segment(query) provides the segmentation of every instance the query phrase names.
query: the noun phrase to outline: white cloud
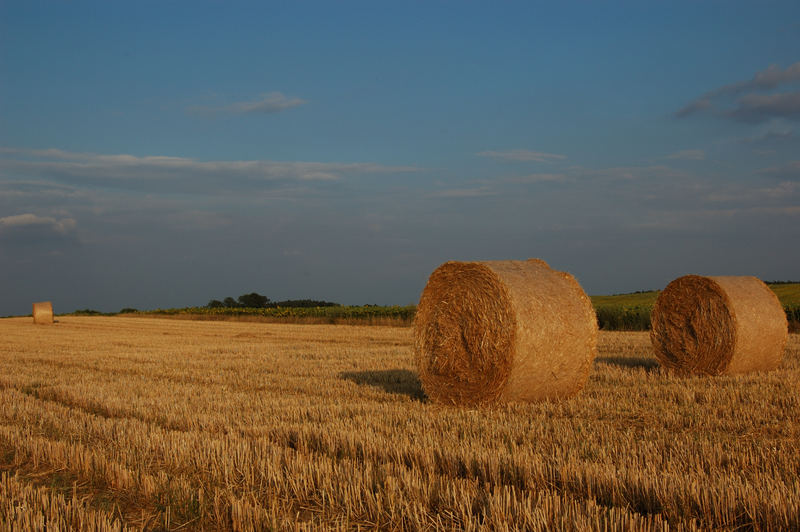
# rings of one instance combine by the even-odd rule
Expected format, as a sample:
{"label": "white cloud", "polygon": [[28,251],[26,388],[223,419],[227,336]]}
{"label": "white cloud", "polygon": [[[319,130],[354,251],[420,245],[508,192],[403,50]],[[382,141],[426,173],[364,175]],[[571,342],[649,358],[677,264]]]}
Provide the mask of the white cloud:
{"label": "white cloud", "polygon": [[744,185],[732,185],[725,187],[715,187],[707,194],[706,199],[713,203],[737,203],[742,205],[751,204],[755,202],[765,203],[766,202],[778,203],[783,202],[792,202],[791,197],[800,192],[800,183],[788,181],[784,181],[772,186],[760,187],[756,187]]}
{"label": "white cloud", "polygon": [[30,213],[26,213],[0,218],[0,232],[5,233],[22,228],[39,228],[46,229],[58,234],[65,235],[74,230],[77,224],[73,218],[63,218],[59,220],[48,216],[40,216]]}
{"label": "white cloud", "polygon": [[534,151],[522,149],[517,150],[495,151],[483,151],[478,153],[479,156],[487,157],[506,162],[510,161],[515,162],[551,162],[566,159],[564,155]]}
{"label": "white cloud", "polygon": [[124,182],[165,181],[178,181],[197,186],[204,180],[207,187],[209,181],[226,186],[244,182],[319,181],[334,181],[350,175],[413,172],[418,168],[407,166],[388,166],[372,163],[287,162],[264,160],[216,161],[200,161],[190,158],[163,156],[137,156],[126,154],[103,155],[99,154],[71,152],[56,149],[40,150],[28,150],[12,148],[1,148],[0,153],[7,155],[0,158],[0,174],[15,174],[34,175],[52,179],[89,180],[106,185]]}
{"label": "white cloud", "polygon": [[483,187],[461,188],[456,188],[443,190],[432,193],[429,197],[438,198],[472,198],[492,196],[497,195],[497,192],[491,189],[490,187],[482,186]]}
{"label": "white cloud", "polygon": [[690,175],[680,170],[663,165],[652,165],[648,166],[632,166],[614,167],[596,170],[590,169],[577,169],[578,175],[584,178],[593,178],[600,177],[613,180],[624,180],[628,181],[641,180],[670,180],[687,178]]}
{"label": "white cloud", "polygon": [[42,181],[18,181],[11,180],[7,181],[0,181],[0,205],[4,202],[19,201],[27,200],[33,198],[39,200],[46,198],[55,203],[60,203],[69,200],[75,199],[80,197],[81,193],[73,187]]}
{"label": "white cloud", "polygon": [[563,182],[568,180],[566,174],[556,173],[537,173],[519,177],[507,179],[509,183],[521,184],[530,183],[555,182]]}
{"label": "white cloud", "polygon": [[679,160],[705,160],[705,153],[703,150],[695,149],[690,149],[688,150],[682,150],[674,153],[667,156],[666,159]]}
{"label": "white cloud", "polygon": [[275,91],[263,94],[257,98],[249,101],[235,102],[231,104],[219,106],[195,106],[187,108],[187,112],[191,114],[197,114],[214,115],[219,113],[226,114],[273,114],[306,104],[306,100],[295,97],[288,97],[280,92]]}

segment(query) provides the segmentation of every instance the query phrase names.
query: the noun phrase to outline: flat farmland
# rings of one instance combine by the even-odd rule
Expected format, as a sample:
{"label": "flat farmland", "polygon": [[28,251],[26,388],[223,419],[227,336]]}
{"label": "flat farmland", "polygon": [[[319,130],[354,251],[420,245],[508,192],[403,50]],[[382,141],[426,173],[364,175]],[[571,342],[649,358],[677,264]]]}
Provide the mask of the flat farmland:
{"label": "flat farmland", "polygon": [[140,318],[63,316],[53,326],[34,326],[29,318],[0,319],[0,519],[3,529],[92,530],[301,530],[338,529],[593,530],[800,529],[800,337],[791,334],[782,366],[774,372],[722,378],[677,378],[657,367],[647,333],[600,332],[598,357],[586,388],[576,397],[562,402],[508,405],[474,410],[434,405],[425,399],[414,369],[411,328],[192,321]]}

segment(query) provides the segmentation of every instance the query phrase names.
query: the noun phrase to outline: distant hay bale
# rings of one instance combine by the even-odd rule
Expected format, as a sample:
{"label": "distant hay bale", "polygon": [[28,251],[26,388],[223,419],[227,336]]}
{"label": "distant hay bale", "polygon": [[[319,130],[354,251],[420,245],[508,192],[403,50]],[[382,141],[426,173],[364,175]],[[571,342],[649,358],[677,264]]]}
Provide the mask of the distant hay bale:
{"label": "distant hay bale", "polygon": [[468,406],[509,401],[531,401],[566,397],[576,393],[584,386],[596,353],[597,321],[591,302],[575,279],[569,274],[551,269],[543,260],[531,259],[525,261],[447,262],[438,267],[431,275],[421,297],[414,322],[415,355],[423,388],[430,399],[436,402]]}
{"label": "distant hay bale", "polygon": [[657,298],[651,317],[651,341],[657,358],[662,365],[679,373],[713,375],[732,374],[776,369],[781,362],[788,336],[786,315],[776,295],[758,278],[747,276],[712,276],[687,275],[672,281]]}
{"label": "distant hay bale", "polygon": [[33,303],[33,320],[35,324],[54,324],[54,317],[52,303],[48,301],[49,302],[39,302]]}

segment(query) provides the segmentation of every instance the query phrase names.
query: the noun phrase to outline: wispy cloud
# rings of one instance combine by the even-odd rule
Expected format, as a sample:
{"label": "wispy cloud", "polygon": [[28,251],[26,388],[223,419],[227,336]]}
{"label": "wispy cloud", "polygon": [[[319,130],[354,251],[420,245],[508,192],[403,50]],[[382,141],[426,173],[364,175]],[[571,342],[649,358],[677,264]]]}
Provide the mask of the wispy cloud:
{"label": "wispy cloud", "polygon": [[[535,173],[522,176],[510,177],[498,180],[500,183],[517,184],[562,183],[568,184],[581,183],[588,185],[610,184],[616,182],[636,181],[645,182],[672,182],[686,179],[690,174],[682,170],[666,165],[649,165],[645,166],[623,166],[603,168],[589,168],[581,166],[571,166],[558,173]],[[682,159],[695,159],[701,156],[692,150],[680,152]],[[679,159],[670,155],[670,159]]]}
{"label": "wispy cloud", "polygon": [[800,92],[791,92],[789,93],[765,94],[748,94],[739,99],[735,108],[726,112],[727,116],[743,122],[760,123],[776,117],[790,119],[800,119]]}
{"label": "wispy cloud", "polygon": [[793,129],[785,125],[771,123],[764,129],[754,135],[736,140],[736,142],[744,144],[770,144],[787,140],[793,137],[794,133]]}
{"label": "wispy cloud", "polygon": [[107,155],[88,153],[70,152],[56,149],[30,150],[11,148],[0,148],[0,175],[15,177],[20,175],[44,177],[50,179],[77,182],[87,181],[106,186],[137,183],[145,186],[155,181],[163,183],[180,181],[190,187],[215,183],[221,186],[231,186],[237,183],[262,183],[336,181],[351,175],[413,172],[418,168],[407,166],[390,166],[365,162],[343,163],[311,162],[286,162],[265,160],[201,161],[190,158],[167,156],[137,156],[126,154]]}
{"label": "wispy cloud", "polygon": [[522,149],[517,150],[495,151],[483,151],[476,154],[480,156],[492,158],[497,160],[509,162],[550,162],[567,159],[564,155],[534,151]]}
{"label": "wispy cloud", "polygon": [[[739,220],[746,219],[750,220],[754,217],[765,217],[769,218],[782,217],[788,217],[795,218],[800,216],[800,206],[768,206],[766,207],[746,207],[722,209],[710,209],[659,211],[647,213],[645,219],[632,223],[633,227],[646,230],[675,230],[696,231],[698,227],[714,223],[727,223],[731,220]],[[796,219],[790,222],[795,223]]]}
{"label": "wispy cloud", "polygon": [[249,101],[235,102],[227,105],[217,106],[195,106],[189,107],[185,110],[191,114],[205,115],[228,114],[273,114],[306,104],[306,100],[295,97],[288,97],[280,92],[263,93],[260,97]]}
{"label": "wispy cloud", "polygon": [[536,173],[524,176],[511,178],[507,180],[510,183],[520,184],[533,183],[556,182],[563,182],[568,180],[568,175],[561,173]]}
{"label": "wispy cloud", "polygon": [[627,166],[613,167],[601,169],[587,169],[585,168],[577,169],[576,172],[581,178],[586,179],[602,178],[610,180],[636,181],[685,179],[688,175],[686,172],[664,165],[649,165],[647,166]]}
{"label": "wispy cloud", "polygon": [[724,186],[719,185],[709,189],[705,193],[697,195],[714,204],[725,203],[730,204],[756,206],[773,206],[777,205],[783,207],[796,203],[796,199],[800,199],[800,182],[784,181],[774,185],[764,186],[756,186],[740,184]]}
{"label": "wispy cloud", "polygon": [[800,180],[800,161],[793,161],[786,164],[782,165],[765,168],[759,171],[760,174],[769,177],[790,180]]}
{"label": "wispy cloud", "polygon": [[800,182],[783,181],[774,186],[761,189],[762,193],[766,196],[775,199],[785,199],[795,194],[800,195]]}
{"label": "wispy cloud", "polygon": [[47,216],[40,216],[33,213],[24,213],[0,218],[0,250],[10,247],[17,249],[23,249],[35,246],[48,244],[54,252],[52,245],[76,242],[75,231],[77,224],[75,219],[68,217],[59,219]]}
{"label": "wispy cloud", "polygon": [[43,217],[30,213],[25,214],[15,215],[0,218],[0,231],[7,231],[16,228],[34,226],[46,226],[58,233],[64,234],[74,229],[76,225],[75,219],[65,218],[59,220],[51,217]]}
{"label": "wispy cloud", "polygon": [[74,199],[80,197],[81,193],[73,187],[66,185],[62,185],[45,181],[18,181],[11,180],[0,182],[0,204],[4,201],[23,201],[31,198],[35,198],[40,201],[44,199],[48,200],[54,203],[62,203],[66,200]]}
{"label": "wispy cloud", "polygon": [[[706,112],[744,122],[759,123],[777,117],[792,119],[800,119],[800,92],[768,93],[778,87],[800,81],[800,61],[782,69],[776,65],[771,65],[766,69],[755,74],[751,79],[726,85],[708,92],[687,104],[675,113],[676,117],[681,118]],[[731,98],[736,98],[735,102],[730,103]]]}
{"label": "wispy cloud", "polygon": [[671,154],[665,157],[666,159],[677,160],[705,160],[705,151],[698,149],[690,149],[688,150],[682,150]]}
{"label": "wispy cloud", "polygon": [[764,70],[756,73],[751,79],[726,85],[707,93],[706,96],[713,97],[725,94],[740,94],[752,90],[767,90],[776,88],[780,85],[796,81],[800,81],[800,62],[796,62],[785,69],[781,69],[778,65],[771,65]]}
{"label": "wispy cloud", "polygon": [[707,96],[703,96],[689,103],[680,109],[675,114],[676,117],[681,118],[702,112],[711,109],[713,104],[712,105],[711,97]]}
{"label": "wispy cloud", "polygon": [[428,197],[439,198],[472,198],[485,197],[497,195],[497,192],[488,186],[482,186],[480,187],[455,188],[438,191],[433,193]]}

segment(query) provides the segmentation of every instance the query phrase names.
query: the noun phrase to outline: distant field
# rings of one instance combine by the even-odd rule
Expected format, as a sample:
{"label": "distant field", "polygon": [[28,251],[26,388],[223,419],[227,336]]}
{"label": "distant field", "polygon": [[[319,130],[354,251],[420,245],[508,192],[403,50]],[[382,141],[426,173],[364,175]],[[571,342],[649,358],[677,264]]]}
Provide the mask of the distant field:
{"label": "distant field", "polygon": [[[659,291],[647,291],[643,292],[616,295],[594,296],[590,296],[595,307],[616,305],[623,306],[631,306],[652,307],[658,297]],[[787,306],[795,306],[800,305],[800,283],[787,283],[785,284],[769,284],[770,289],[776,294],[782,305]]]}
{"label": "distant field", "polygon": [[595,307],[608,306],[644,307],[651,308],[658,296],[659,291],[648,291],[626,294],[612,295],[590,296],[591,301]]}
{"label": "distant field", "polygon": [[[223,308],[191,307],[129,312],[122,315],[134,317],[164,317],[191,320],[246,321],[273,323],[296,323],[411,326],[416,306],[387,306],[365,305],[361,306],[351,306],[252,308]],[[647,330],[650,325],[650,313],[659,292],[649,291],[636,293],[604,296],[591,296],[601,330]],[[800,331],[800,283],[786,284],[770,285],[771,289],[777,294],[786,311],[792,332]],[[101,315],[102,313],[91,311],[76,311],[75,315]]]}
{"label": "distant field", "polygon": [[128,315],[135,316],[166,317],[179,319],[229,321],[253,321],[271,323],[359,324],[376,325],[411,325],[416,306],[387,306],[365,305],[361,306],[290,307],[264,308],[220,308],[194,307],[170,309],[161,309],[132,313]]}
{"label": "distant field", "polygon": [[0,320],[0,530],[163,530],[420,530],[443,529],[485,530],[800,530],[800,394],[800,336],[791,336],[783,364],[774,372],[717,378],[678,378],[662,371],[653,357],[647,333],[602,332],[599,341],[599,354],[585,390],[563,402],[511,405],[475,410],[438,406],[426,401],[415,372],[409,328],[279,324],[62,316],[54,326],[34,326],[27,317]]}
{"label": "distant field", "polygon": [[785,306],[800,306],[800,283],[792,283],[788,284],[772,284],[768,286],[775,292],[781,302]]}

